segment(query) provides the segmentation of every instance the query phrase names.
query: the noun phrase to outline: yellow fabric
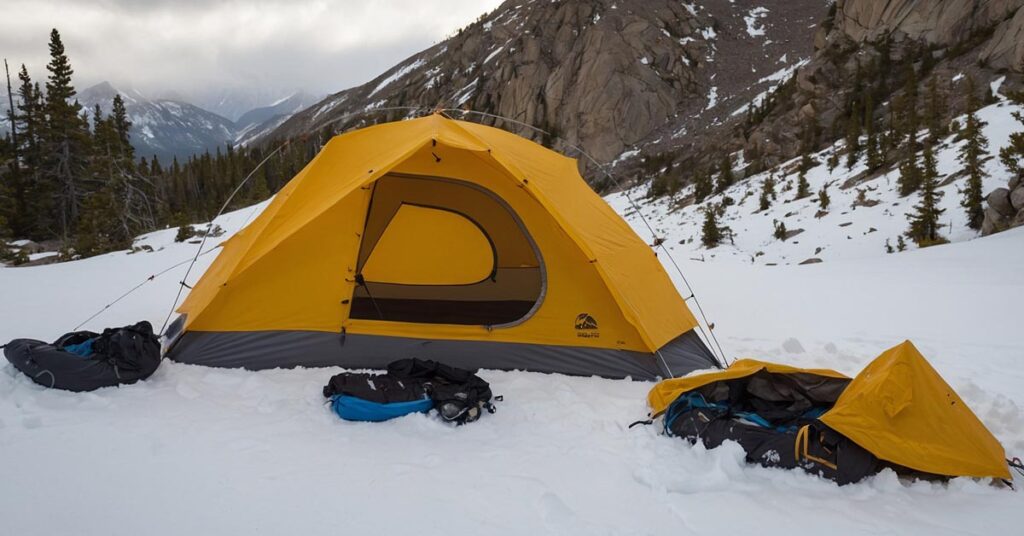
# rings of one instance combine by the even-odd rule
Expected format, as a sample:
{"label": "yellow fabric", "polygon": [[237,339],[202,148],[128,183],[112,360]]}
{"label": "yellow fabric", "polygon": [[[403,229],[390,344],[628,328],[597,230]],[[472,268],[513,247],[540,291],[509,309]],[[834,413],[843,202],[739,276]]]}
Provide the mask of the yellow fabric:
{"label": "yellow fabric", "polygon": [[882,459],[914,469],[942,475],[1011,478],[1002,446],[953,390],[930,365],[909,340],[881,354],[855,378],[840,397],[833,409],[821,417],[822,421]]}
{"label": "yellow fabric", "polygon": [[[819,419],[881,459],[917,470],[940,475],[1011,478],[1002,446],[910,342],[906,341],[880,355],[849,383],[833,407]],[[661,381],[648,393],[648,402],[654,415],[660,414],[681,394],[714,382],[745,377],[764,369],[771,373],[792,374],[804,373],[834,378],[847,378],[839,372],[826,369],[805,369],[746,359],[736,361],[726,370]],[[800,442],[794,447],[800,452]]]}
{"label": "yellow fabric", "polygon": [[411,285],[455,285],[476,283],[488,277],[494,268],[494,251],[488,239],[477,225],[463,216],[452,211],[403,204],[389,223],[380,239],[373,248],[361,273],[367,281]]}
{"label": "yellow fabric", "polygon": [[741,359],[735,361],[725,370],[707,373],[697,373],[684,377],[661,381],[650,390],[648,396],[648,403],[654,415],[658,415],[665,411],[670,404],[682,394],[712,383],[740,378],[752,375],[762,370],[776,374],[808,374],[832,378],[845,379],[849,377],[830,369],[807,369],[749,359]]}
{"label": "yellow fabric", "polygon": [[[252,331],[289,329],[338,332],[343,327],[353,333],[464,340],[482,340],[596,347],[652,352],[698,324],[651,249],[580,177],[576,162],[503,130],[434,116],[374,126],[335,137],[273,200],[262,214],[229,242],[178,310],[187,314],[186,331]],[[543,298],[533,315],[521,323],[489,330],[481,326],[389,322],[348,319],[362,237],[375,181],[391,172],[464,181],[493,192],[518,217],[539,251],[545,282]],[[600,328],[582,338],[574,327],[574,319],[583,312],[596,319]]]}

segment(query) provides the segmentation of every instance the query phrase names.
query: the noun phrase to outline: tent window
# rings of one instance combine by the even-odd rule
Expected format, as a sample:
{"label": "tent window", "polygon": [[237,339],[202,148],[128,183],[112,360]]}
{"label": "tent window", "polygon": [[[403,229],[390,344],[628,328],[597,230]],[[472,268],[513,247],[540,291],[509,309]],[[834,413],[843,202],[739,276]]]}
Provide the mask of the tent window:
{"label": "tent window", "polygon": [[516,216],[492,193],[478,186],[457,180],[392,174],[382,178],[374,186],[359,256],[358,283],[354,291],[350,318],[420,323],[497,325],[515,322],[528,315],[542,295],[543,281],[541,264],[535,248]]}
{"label": "tent window", "polygon": [[399,209],[372,250],[361,272],[366,281],[404,285],[452,285],[475,284],[493,275],[496,257],[493,245],[478,224],[461,214],[450,210],[404,204]]}

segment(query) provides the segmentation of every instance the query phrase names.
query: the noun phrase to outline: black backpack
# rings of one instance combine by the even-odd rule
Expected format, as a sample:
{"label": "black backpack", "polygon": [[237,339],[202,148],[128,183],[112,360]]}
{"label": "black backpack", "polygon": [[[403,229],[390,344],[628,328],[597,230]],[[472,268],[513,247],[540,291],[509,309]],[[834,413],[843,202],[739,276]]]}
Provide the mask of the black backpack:
{"label": "black backpack", "polygon": [[484,410],[494,414],[495,408],[491,402],[493,395],[488,383],[477,375],[475,371],[458,368],[434,361],[412,358],[395,361],[389,364],[387,368],[388,375],[401,380],[419,380],[443,419],[460,425],[476,421],[482,414]]}
{"label": "black backpack", "polygon": [[105,359],[110,364],[123,371],[150,373],[158,367],[161,359],[159,338],[154,334],[151,324],[147,321],[142,321],[133,325],[119,328],[107,328],[93,341],[93,359]]}
{"label": "black backpack", "polygon": [[436,408],[442,419],[459,425],[475,421],[481,416],[484,410],[492,413],[496,410],[491,403],[492,395],[489,384],[472,371],[453,367],[434,361],[415,359],[404,359],[389,363],[386,374],[373,374],[346,372],[333,376],[323,390],[324,396],[331,399],[334,411],[345,420],[382,421],[415,412],[425,412]]}

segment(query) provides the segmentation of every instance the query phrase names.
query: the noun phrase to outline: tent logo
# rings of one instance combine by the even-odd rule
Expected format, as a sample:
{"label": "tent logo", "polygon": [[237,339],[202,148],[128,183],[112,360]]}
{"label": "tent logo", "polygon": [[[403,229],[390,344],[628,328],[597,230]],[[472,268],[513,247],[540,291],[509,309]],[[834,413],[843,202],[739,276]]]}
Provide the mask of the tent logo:
{"label": "tent logo", "polygon": [[600,336],[596,331],[598,328],[598,323],[592,316],[587,313],[581,313],[575,318],[574,326],[577,331],[577,337],[586,338],[596,338]]}

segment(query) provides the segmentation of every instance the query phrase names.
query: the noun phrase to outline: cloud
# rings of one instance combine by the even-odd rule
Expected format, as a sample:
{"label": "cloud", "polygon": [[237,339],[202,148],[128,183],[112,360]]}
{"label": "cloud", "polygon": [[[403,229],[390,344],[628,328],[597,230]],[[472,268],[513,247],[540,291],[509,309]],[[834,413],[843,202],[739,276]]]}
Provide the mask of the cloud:
{"label": "cloud", "polygon": [[6,0],[0,8],[0,54],[16,66],[25,62],[35,79],[43,79],[48,56],[47,43],[50,28],[59,28],[76,74],[75,81],[80,88],[103,80],[153,94],[173,91],[196,94],[215,89],[259,86],[270,92],[303,88],[318,93],[332,92],[366,82],[404,58],[438,41],[500,4],[499,0],[320,0],[297,2],[285,0],[222,1],[190,0]]}

